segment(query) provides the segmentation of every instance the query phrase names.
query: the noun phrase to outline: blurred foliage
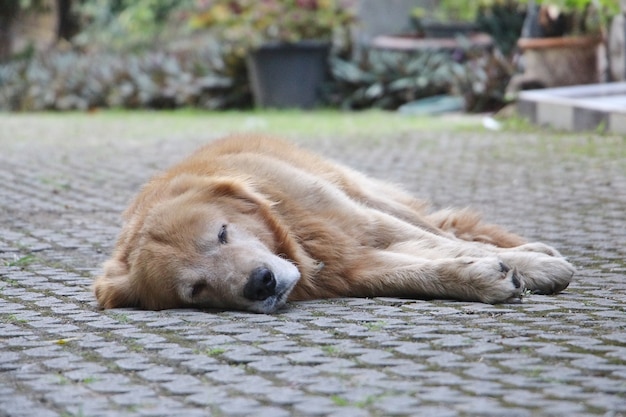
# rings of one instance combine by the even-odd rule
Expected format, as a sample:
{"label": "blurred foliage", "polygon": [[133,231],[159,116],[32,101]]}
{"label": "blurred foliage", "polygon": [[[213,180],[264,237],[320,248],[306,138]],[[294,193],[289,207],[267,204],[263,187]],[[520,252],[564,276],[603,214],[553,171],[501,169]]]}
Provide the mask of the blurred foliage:
{"label": "blurred foliage", "polygon": [[8,14],[15,13],[21,10],[25,10],[38,11],[45,10],[45,5],[44,0],[0,0],[0,14]]}
{"label": "blurred foliage", "polygon": [[512,65],[497,51],[473,49],[468,46],[453,52],[446,51],[423,51],[410,54],[381,50],[371,50],[364,53],[359,60],[347,60],[336,57],[332,59],[333,82],[329,85],[326,94],[328,102],[346,109],[364,109],[369,108],[396,109],[402,105],[416,100],[441,94],[461,95],[465,101],[467,111],[476,112],[498,109],[504,105],[506,87],[514,71]]}
{"label": "blurred foliage", "polygon": [[486,2],[491,3],[489,0],[473,1],[447,0],[439,0],[437,7],[430,9],[419,6],[412,9],[410,14],[412,18],[420,19],[424,19],[441,22],[472,22],[475,18],[479,6],[485,4]]}
{"label": "blurred foliage", "polygon": [[[54,110],[86,110],[100,108],[145,108],[158,109],[188,107],[212,109],[249,108],[252,104],[244,56],[238,44],[226,42],[206,32],[191,34],[187,24],[203,2],[196,0],[82,0],[73,3],[73,15],[80,19],[82,31],[60,50],[43,51],[0,66],[0,110],[25,111]],[[365,50],[356,58],[350,58],[347,49],[336,48],[330,60],[330,77],[324,91],[327,105],[350,109],[395,109],[402,105],[419,99],[441,94],[463,95],[469,111],[491,110],[504,104],[504,89],[513,71],[506,60],[495,52],[473,50],[468,46],[456,51],[395,52],[378,50]],[[40,0],[31,0],[23,6],[34,7]],[[507,4],[514,0],[501,0]]]}
{"label": "blurred foliage", "polygon": [[208,0],[198,0],[194,9],[190,14],[190,22],[196,28],[214,28],[216,35],[226,41],[249,47],[255,47],[267,41],[288,42],[296,42],[302,40],[319,40],[330,41],[334,39],[338,32],[347,32],[350,24],[354,22],[355,0]]}
{"label": "blurred foliage", "polygon": [[609,26],[612,18],[621,12],[618,0],[535,0],[534,8],[529,8],[529,22],[527,22],[532,37],[588,36],[602,36]]}
{"label": "blurred foliage", "polygon": [[85,49],[101,48],[128,49],[156,46],[172,35],[172,32],[178,32],[185,29],[186,25],[182,25],[177,21],[183,13],[191,8],[194,4],[195,0],[84,0],[73,2],[73,13],[79,19],[79,23],[82,28],[79,34],[72,39],[73,44]]}
{"label": "blurred foliage", "polygon": [[527,5],[515,0],[501,0],[491,2],[490,4],[484,3],[478,8],[475,20],[480,30],[485,32],[491,35],[497,47],[504,55],[509,56],[515,51],[517,41],[520,37],[526,16],[526,11]]}
{"label": "blurred foliage", "polygon": [[13,43],[15,35],[14,25],[18,18],[23,12],[30,11],[45,11],[45,5],[43,0],[0,0],[0,63],[11,59],[14,52],[13,47]]}
{"label": "blurred foliage", "polygon": [[61,52],[41,54],[28,61],[17,61],[0,67],[0,109],[21,111],[60,110],[85,110],[99,108],[146,108],[159,109],[185,107],[195,107],[211,109],[220,109],[245,106],[251,101],[246,85],[235,85],[233,77],[213,50],[195,53],[183,54],[156,52],[140,54],[119,54],[103,53],[81,54],[74,52]]}
{"label": "blurred foliage", "polygon": [[[86,110],[100,108],[138,108],[167,109],[185,107],[212,109],[250,108],[252,104],[245,63],[233,54],[223,51],[223,46],[216,45],[196,51],[179,52],[111,53],[50,52],[35,55],[32,59],[16,61],[0,67],[0,110],[23,111],[58,110]],[[452,94],[464,96],[467,111],[495,110],[505,103],[505,89],[513,72],[511,65],[497,52],[468,50],[453,53],[430,51],[411,54],[377,50],[365,51],[360,59],[349,60],[335,55],[331,58],[331,75],[324,92],[326,105],[356,110],[375,108],[393,110],[406,103],[440,94]],[[227,57],[236,57],[231,62]]]}
{"label": "blurred foliage", "polygon": [[405,103],[430,96],[448,92],[451,88],[452,68],[455,64],[448,53],[427,51],[420,53],[411,54],[372,49],[363,53],[360,59],[352,60],[345,60],[335,56],[331,62],[331,69],[334,81],[327,93],[330,102],[345,109],[363,109],[372,107],[386,109],[394,109]]}

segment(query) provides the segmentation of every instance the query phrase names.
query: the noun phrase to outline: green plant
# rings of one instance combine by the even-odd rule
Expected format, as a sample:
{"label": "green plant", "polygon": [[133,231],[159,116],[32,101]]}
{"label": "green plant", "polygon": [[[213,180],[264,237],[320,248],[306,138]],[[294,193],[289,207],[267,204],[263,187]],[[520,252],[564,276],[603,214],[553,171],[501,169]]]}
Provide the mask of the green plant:
{"label": "green plant", "polygon": [[[617,14],[620,10],[619,2],[612,0],[535,0],[535,4],[543,6],[550,6],[558,8],[567,12],[580,12],[592,7],[611,14]],[[526,3],[529,3],[529,0],[522,0]]]}
{"label": "green plant", "polygon": [[14,259],[15,260],[9,261],[5,261],[5,266],[10,266],[8,267],[14,266],[23,268],[28,266],[33,263],[37,260],[36,256],[32,255],[27,255],[22,257]]}
{"label": "green plant", "polygon": [[125,314],[119,313],[111,313],[110,316],[112,318],[120,323],[125,324],[129,323],[131,320],[129,316]]}
{"label": "green plant", "polygon": [[233,107],[244,107],[250,103],[247,83],[242,81],[242,68],[233,68],[224,63],[218,45],[209,45],[201,50],[183,53],[159,52],[136,54],[115,54],[103,52],[87,54],[52,52],[37,55],[30,60],[16,61],[0,67],[0,109],[37,111],[44,110],[83,110],[101,108],[151,108],[156,109],[186,107],[218,109]]}
{"label": "green plant", "polygon": [[332,402],[336,405],[341,407],[345,407],[350,405],[350,402],[344,398],[338,395],[332,395],[331,398]]}
{"label": "green plant", "polygon": [[435,10],[440,11],[440,18],[451,21],[473,21],[476,15],[477,7],[481,2],[475,1],[464,1],[466,2],[455,0],[440,0],[439,7]]}
{"label": "green plant", "polygon": [[331,61],[333,81],[327,92],[327,101],[346,109],[362,109],[372,107],[386,109],[395,109],[402,105],[416,100],[441,94],[454,94],[464,97],[466,110],[474,112],[498,109],[506,102],[505,93],[507,85],[514,72],[513,66],[500,53],[471,48],[470,44],[462,44],[462,48],[452,54],[444,51],[424,51],[411,54],[374,50],[366,51],[360,59],[350,61],[335,57]]}
{"label": "green plant", "polygon": [[73,44],[89,50],[100,48],[124,50],[135,49],[149,45],[159,44],[164,38],[169,37],[181,25],[176,25],[175,20],[179,13],[185,11],[193,4],[194,0],[84,0],[73,4],[73,12],[81,23],[82,28],[72,40]]}
{"label": "green plant", "polygon": [[472,22],[475,18],[479,5],[482,3],[478,1],[440,0],[437,7],[432,10],[429,10],[423,7],[416,7],[412,9],[411,16],[416,19],[420,19],[435,20],[441,22]]}
{"label": "green plant", "polygon": [[224,40],[237,45],[244,52],[248,49],[269,41],[286,42],[295,42],[303,40],[318,40],[331,41],[338,31],[347,29],[347,25],[353,21],[351,3],[344,0],[266,0],[261,2],[254,0],[214,0],[212,1],[199,1],[197,10],[193,11],[190,16],[190,22],[194,28],[209,28],[216,29],[216,34]]}
{"label": "green plant", "polygon": [[612,0],[536,0],[532,3],[528,0],[523,1],[529,4],[535,4],[536,10],[530,9],[528,15],[530,21],[527,26],[531,29],[530,37],[548,37],[590,35],[600,36],[607,27],[611,19],[620,12],[619,2]]}
{"label": "green plant", "polygon": [[81,382],[85,384],[90,384],[98,381],[99,380],[98,378],[94,376],[89,376],[91,377],[85,377]]}
{"label": "green plant", "polygon": [[452,59],[449,53],[434,51],[425,51],[413,54],[409,54],[378,50],[370,50],[363,53],[360,59],[352,60],[345,60],[339,57],[332,57],[331,62],[331,70],[333,77],[333,82],[326,92],[328,101],[345,109],[363,109],[372,107],[386,109],[394,109],[405,103],[422,98],[449,92],[452,86],[452,76],[451,67],[457,65]]}
{"label": "green plant", "polygon": [[144,346],[134,342],[132,342],[128,344],[128,349],[134,352],[138,352],[139,353],[144,351]]}
{"label": "green plant", "polygon": [[6,321],[10,323],[27,323],[27,320],[22,318],[18,318],[15,314],[10,314],[9,316],[8,314]]}
{"label": "green plant", "polygon": [[85,417],[85,414],[81,405],[76,412],[71,412],[65,411],[60,414],[61,416],[62,417]]}
{"label": "green plant", "polygon": [[481,2],[476,15],[476,23],[479,29],[491,35],[494,42],[500,51],[506,56],[510,56],[514,51],[518,40],[520,36],[526,15],[526,5],[517,0],[498,0],[500,1]]}
{"label": "green plant", "polygon": [[352,0],[265,0],[261,2],[254,0],[206,0],[197,2],[195,8],[186,15],[191,27],[200,30],[209,30],[212,36],[218,40],[222,49],[222,60],[226,71],[233,74],[232,78],[238,81],[234,85],[245,86],[246,90],[250,90],[247,74],[247,66],[245,61],[250,51],[268,43],[296,43],[302,41],[328,42],[334,44],[338,50],[346,50],[350,47],[349,26],[354,20]]}
{"label": "green plant", "polygon": [[71,382],[69,378],[68,378],[63,375],[57,375],[57,383],[60,385],[67,385]]}
{"label": "green plant", "polygon": [[324,345],[326,346],[322,346],[322,351],[326,354],[330,356],[338,356],[340,352],[340,351],[336,346],[332,345]]}
{"label": "green plant", "polygon": [[378,331],[382,329],[386,326],[386,322],[384,321],[376,321],[378,322],[374,322],[364,323],[364,325],[368,330],[369,331]]}
{"label": "green plant", "polygon": [[333,395],[330,397],[334,404],[341,407],[346,407],[350,406],[360,408],[365,408],[370,406],[376,402],[381,396],[370,395],[366,397],[360,401],[352,402],[338,395]]}
{"label": "green plant", "polygon": [[205,353],[204,354],[211,357],[218,356],[226,352],[226,349],[217,347],[213,348],[206,349],[203,353]]}

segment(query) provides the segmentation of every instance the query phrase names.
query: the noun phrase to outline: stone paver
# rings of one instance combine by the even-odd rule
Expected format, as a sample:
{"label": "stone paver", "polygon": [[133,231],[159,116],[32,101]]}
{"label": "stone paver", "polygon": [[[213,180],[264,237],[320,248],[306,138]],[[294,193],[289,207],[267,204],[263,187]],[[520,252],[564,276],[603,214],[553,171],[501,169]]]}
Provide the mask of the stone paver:
{"label": "stone paver", "polygon": [[197,137],[127,142],[118,137],[96,140],[10,142],[10,137],[0,137],[0,414],[4,416],[441,416],[626,416],[626,141],[619,137],[565,136],[534,133],[494,133],[474,132],[417,132],[413,135],[378,138],[299,138],[303,145],[371,174],[401,183],[440,206],[471,204],[484,212],[488,220],[502,223],[525,235],[555,245],[580,268],[573,285],[557,297],[529,295],[521,305],[487,305],[471,303],[390,299],[340,299],[295,303],[276,315],[260,315],[237,312],[98,310],[89,287],[103,260],[108,256],[120,227],[120,213],[140,185],[160,167],[166,167],[203,142]]}

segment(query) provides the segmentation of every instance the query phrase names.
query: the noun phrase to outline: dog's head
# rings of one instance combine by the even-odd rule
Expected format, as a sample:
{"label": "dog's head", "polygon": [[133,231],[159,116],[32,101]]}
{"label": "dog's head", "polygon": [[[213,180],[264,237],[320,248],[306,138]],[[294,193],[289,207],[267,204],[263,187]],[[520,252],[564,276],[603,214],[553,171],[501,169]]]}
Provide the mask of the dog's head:
{"label": "dog's head", "polygon": [[114,255],[104,266],[104,274],[96,279],[94,289],[98,301],[103,308],[132,307],[159,309],[186,307],[233,309],[265,313],[272,312],[282,306],[300,277],[299,269],[281,253],[281,240],[285,239],[284,233],[270,216],[271,204],[240,181],[213,179],[184,175],[162,186],[149,185],[128,213],[128,222],[123,231]]}

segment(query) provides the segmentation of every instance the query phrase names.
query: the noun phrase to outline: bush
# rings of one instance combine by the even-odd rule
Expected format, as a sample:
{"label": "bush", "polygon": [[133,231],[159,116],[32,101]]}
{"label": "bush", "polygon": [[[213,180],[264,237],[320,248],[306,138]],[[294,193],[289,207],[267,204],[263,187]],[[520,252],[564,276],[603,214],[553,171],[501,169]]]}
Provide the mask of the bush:
{"label": "bush", "polygon": [[346,109],[363,109],[373,107],[385,109],[395,109],[405,103],[426,97],[449,92],[453,74],[451,70],[454,64],[448,53],[426,51],[412,54],[373,49],[363,53],[360,59],[352,60],[346,60],[336,57],[331,60],[331,67],[333,82],[327,93],[328,100],[332,103]]}
{"label": "bush", "polygon": [[441,51],[397,52],[378,50],[371,50],[364,52],[361,58],[356,60],[346,60],[335,57],[331,62],[333,81],[326,92],[328,102],[346,109],[363,109],[373,107],[392,110],[412,101],[441,94],[460,95],[465,99],[465,110],[475,112],[499,109],[505,102],[505,90],[514,70],[505,58],[497,51],[488,51],[470,48],[469,44],[465,48],[452,52]]}
{"label": "bush", "polygon": [[[244,60],[233,51],[211,44],[174,51],[134,54],[50,52],[0,66],[0,110],[21,111],[64,110],[84,110],[100,108],[128,108],[169,109],[183,107],[214,109],[247,108],[253,106]],[[324,93],[326,104],[347,109],[365,109],[373,107],[392,110],[408,102],[440,94],[452,94],[464,96],[467,111],[495,110],[503,105],[506,86],[514,70],[502,56],[491,52],[466,49],[455,53],[431,51],[410,54],[377,50],[365,51],[360,59],[350,60],[334,55],[331,59],[331,76]]]}
{"label": "bush", "polygon": [[180,16],[195,4],[196,0],[83,0],[72,2],[72,14],[80,28],[77,34],[71,40],[73,45],[85,49],[114,50],[118,51],[139,50],[160,45],[175,36],[188,31],[187,25],[180,21]]}
{"label": "bush", "polygon": [[217,54],[205,51],[204,53],[185,53],[151,52],[139,55],[98,53],[94,54],[80,54],[72,52],[53,52],[37,55],[28,61],[16,61],[0,67],[0,109],[28,111],[47,110],[83,110],[97,108],[149,108],[156,109],[186,107],[217,109],[247,106],[251,101],[246,84],[237,83],[236,74],[229,73],[232,69],[226,68]]}
{"label": "bush", "polygon": [[478,9],[476,17],[476,22],[480,30],[490,34],[499,50],[506,56],[511,56],[515,50],[517,42],[520,36],[526,15],[527,3],[515,0],[505,0],[485,4],[481,4]]}

